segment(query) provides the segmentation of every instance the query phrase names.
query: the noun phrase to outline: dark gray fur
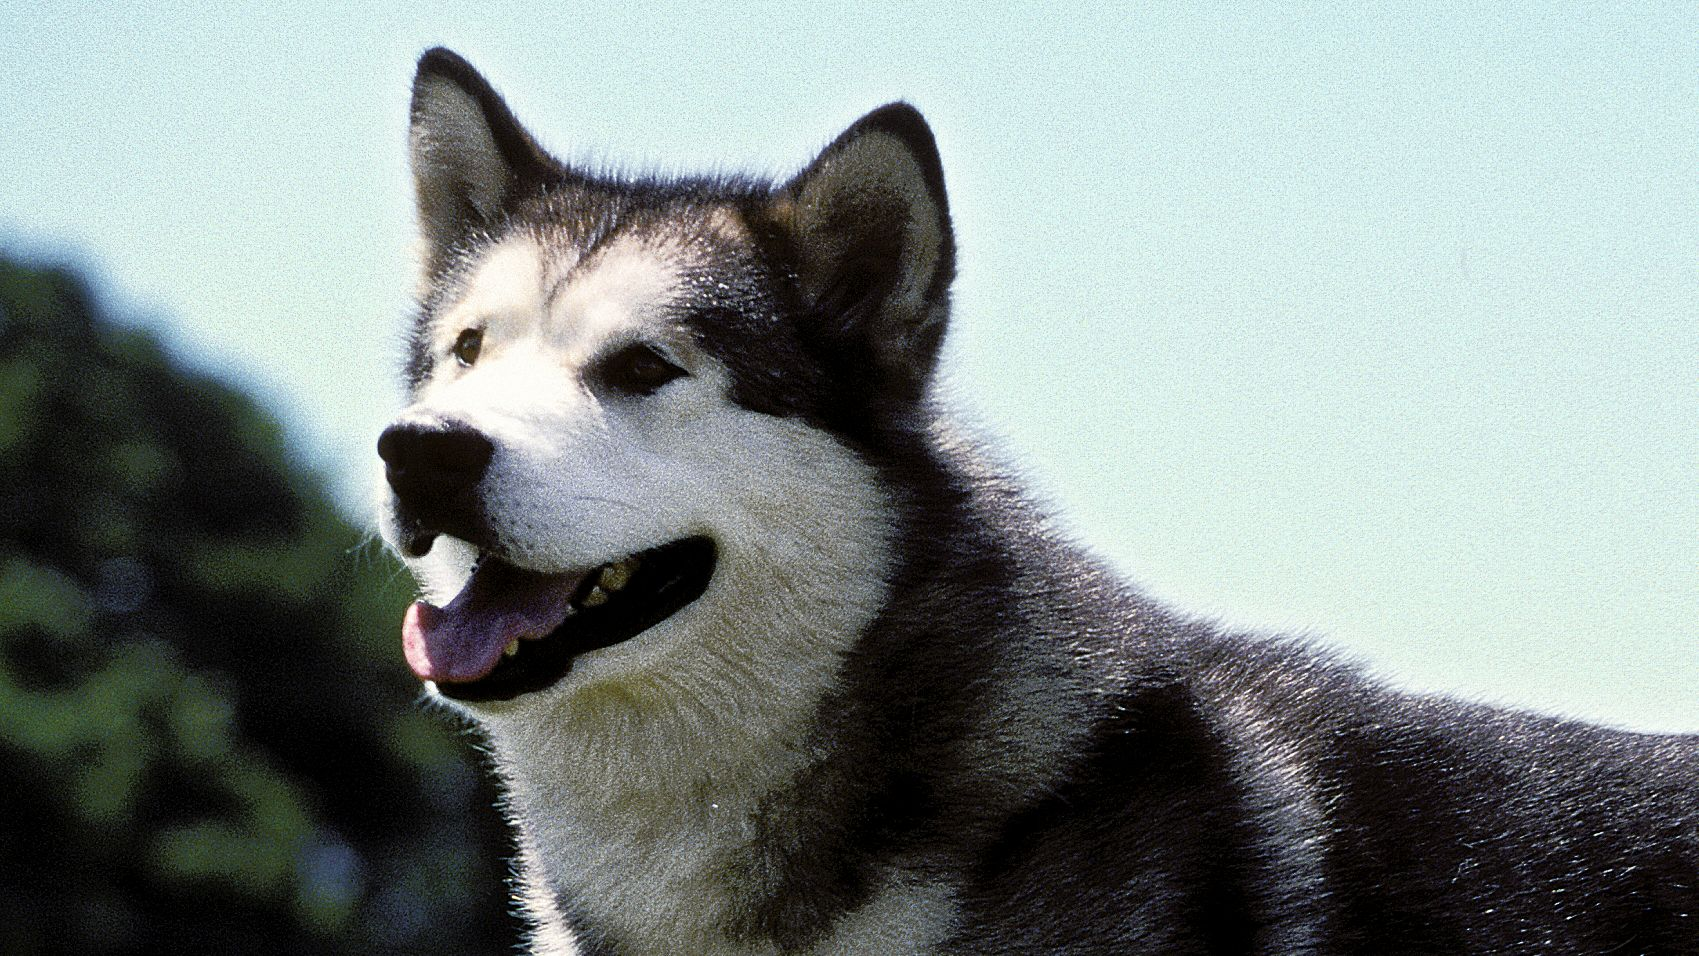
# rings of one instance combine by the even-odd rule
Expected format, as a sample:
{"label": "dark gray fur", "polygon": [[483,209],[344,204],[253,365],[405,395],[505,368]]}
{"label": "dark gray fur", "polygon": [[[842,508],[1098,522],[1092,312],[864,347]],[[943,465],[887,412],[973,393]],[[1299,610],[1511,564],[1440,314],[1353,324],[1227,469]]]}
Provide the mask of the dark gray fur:
{"label": "dark gray fur", "polygon": [[[489,107],[492,126],[520,160],[502,215],[472,224],[456,256],[512,229],[565,229],[587,250],[619,231],[681,233],[712,243],[694,224],[713,209],[734,209],[756,240],[715,246],[695,300],[677,318],[734,373],[733,400],[765,414],[796,417],[833,432],[876,468],[897,498],[900,550],[887,607],[854,646],[837,692],[819,705],[808,772],[763,807],[749,853],[755,873],[727,936],[792,952],[824,938],[837,920],[872,898],[893,863],[955,886],[962,920],[943,953],[1316,953],[1671,954],[1699,952],[1699,738],[1643,735],[1389,690],[1299,640],[1225,631],[1152,602],[1054,531],[1014,485],[953,440],[925,388],[942,331],[903,339],[901,357],[876,331],[890,275],[906,254],[881,215],[866,218],[867,252],[826,295],[807,295],[798,280],[807,250],[769,218],[769,203],[787,187],[744,180],[664,181],[598,176],[545,159],[504,108]],[[1009,787],[1004,767],[968,753],[962,741],[987,734],[986,715],[1018,682],[1088,699],[1080,743],[1029,787]],[[948,217],[935,147],[917,113],[897,105],[873,114],[831,149],[871,128],[901,137],[925,171],[933,206],[888,215],[937,215],[948,241]],[[419,68],[456,78],[488,104],[500,103],[471,69],[447,51],[431,51]],[[930,308],[943,315],[954,261],[947,251],[927,285]],[[581,925],[588,952],[619,954],[620,941]],[[428,359],[417,354],[408,373],[416,382]]]}

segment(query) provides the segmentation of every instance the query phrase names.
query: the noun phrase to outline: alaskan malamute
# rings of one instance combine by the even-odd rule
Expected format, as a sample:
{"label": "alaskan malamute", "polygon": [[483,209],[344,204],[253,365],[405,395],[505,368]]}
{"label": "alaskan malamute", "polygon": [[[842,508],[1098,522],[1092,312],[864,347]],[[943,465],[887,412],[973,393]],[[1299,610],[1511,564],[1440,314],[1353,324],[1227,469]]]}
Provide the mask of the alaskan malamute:
{"label": "alaskan malamute", "polygon": [[521,895],[539,953],[637,954],[1666,954],[1699,952],[1699,746],[1694,738],[1645,736],[1388,690],[1297,640],[1227,632],[1153,602],[1057,532],[1010,478],[953,425],[931,389],[948,315],[955,250],[939,156],[922,116],[902,103],[868,113],[790,180],[608,176],[551,159],[468,63],[439,48],[418,62],[409,135],[422,240],[422,283],[405,375],[411,402],[378,442],[390,491],[382,526],[423,590],[402,625],[405,658],[426,687],[487,732],[521,850]]}

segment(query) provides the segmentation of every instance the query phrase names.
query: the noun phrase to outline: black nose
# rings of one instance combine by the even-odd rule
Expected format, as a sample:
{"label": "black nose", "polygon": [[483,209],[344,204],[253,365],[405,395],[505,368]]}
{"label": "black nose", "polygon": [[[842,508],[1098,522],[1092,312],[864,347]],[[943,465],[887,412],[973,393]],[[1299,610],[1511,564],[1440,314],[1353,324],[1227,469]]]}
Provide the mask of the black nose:
{"label": "black nose", "polygon": [[481,432],[463,423],[449,422],[438,424],[403,423],[390,426],[378,437],[377,450],[386,465],[386,480],[402,500],[416,506],[445,505],[469,494],[485,474],[494,452],[493,444]]}

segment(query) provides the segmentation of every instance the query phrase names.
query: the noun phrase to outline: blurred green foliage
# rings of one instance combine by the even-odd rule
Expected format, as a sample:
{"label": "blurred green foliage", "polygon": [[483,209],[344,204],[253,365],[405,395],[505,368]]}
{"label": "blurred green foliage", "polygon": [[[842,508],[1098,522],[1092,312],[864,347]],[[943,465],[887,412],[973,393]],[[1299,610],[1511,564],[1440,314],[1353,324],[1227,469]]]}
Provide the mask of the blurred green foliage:
{"label": "blurred green foliage", "polygon": [[335,510],[320,480],[293,459],[278,424],[232,387],[175,364],[151,334],[109,322],[77,275],[0,259],[0,770],[0,899],[0,953],[496,953],[510,950],[519,935],[506,911],[504,832],[469,746],[447,719],[420,710],[417,685],[400,661],[398,625],[407,597],[394,564]]}

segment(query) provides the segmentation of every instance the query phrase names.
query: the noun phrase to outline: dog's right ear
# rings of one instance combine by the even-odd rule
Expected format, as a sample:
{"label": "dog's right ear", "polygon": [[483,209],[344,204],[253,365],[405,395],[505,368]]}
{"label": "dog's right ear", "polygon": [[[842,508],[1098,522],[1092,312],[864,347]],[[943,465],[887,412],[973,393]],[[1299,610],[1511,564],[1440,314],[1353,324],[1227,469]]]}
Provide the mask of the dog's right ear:
{"label": "dog's right ear", "polygon": [[469,234],[499,220],[511,198],[559,176],[562,167],[548,156],[518,121],[489,83],[465,59],[439,46],[427,51],[419,59],[412,89],[409,142],[425,277],[437,275],[449,261],[451,250]]}
{"label": "dog's right ear", "polygon": [[864,116],[828,146],[807,168],[775,191],[765,210],[769,227],[786,241],[796,261],[799,290],[810,315],[807,327],[814,338],[873,385],[874,393],[903,400],[918,399],[928,387],[944,336],[948,310],[948,289],[954,274],[954,245],[938,149],[922,114],[905,103],[891,103]]}

